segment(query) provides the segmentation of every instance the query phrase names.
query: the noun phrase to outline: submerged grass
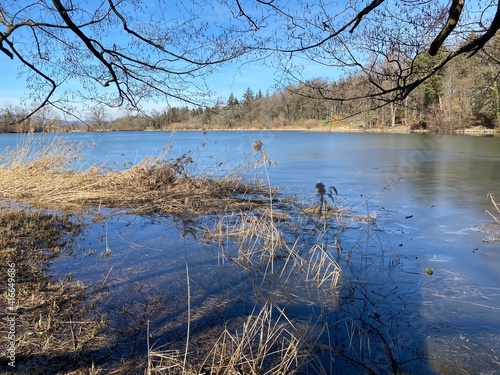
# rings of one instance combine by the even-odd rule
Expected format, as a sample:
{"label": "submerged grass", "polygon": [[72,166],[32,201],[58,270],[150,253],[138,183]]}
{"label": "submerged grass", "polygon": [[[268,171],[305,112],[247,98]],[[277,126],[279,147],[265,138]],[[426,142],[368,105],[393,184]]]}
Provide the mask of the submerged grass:
{"label": "submerged grass", "polygon": [[[216,227],[207,231],[206,236],[218,242],[222,251],[229,243],[236,244],[236,254],[220,254],[223,259],[232,261],[244,269],[255,285],[254,290],[257,295],[276,302],[300,299],[295,288],[307,288],[307,294],[310,300],[325,306],[336,306],[341,289],[347,285],[342,283],[343,273],[335,257],[340,246],[338,236],[328,233],[332,237],[327,240],[325,235],[332,230],[331,222],[327,223],[328,231],[323,233],[324,221],[320,221],[309,228],[301,216],[279,214],[269,208],[252,212],[234,213],[222,216]],[[333,220],[339,220],[338,215]]]}
{"label": "submerged grass", "polygon": [[[16,315],[15,340],[16,340],[15,369],[18,373],[35,374],[51,374],[67,373],[69,361],[72,374],[89,374],[85,361],[93,360],[87,354],[103,345],[104,336],[100,334],[106,323],[105,316],[98,313],[94,308],[92,300],[96,297],[96,291],[92,292],[81,283],[68,277],[64,279],[52,279],[48,271],[48,266],[52,259],[69,250],[72,241],[82,230],[82,225],[74,221],[69,215],[31,210],[25,208],[2,206],[0,210],[0,260],[5,276],[7,265],[11,265],[15,271],[13,275],[15,295],[13,308]],[[8,335],[0,335],[0,347],[7,348],[9,344]],[[6,291],[1,294],[2,305],[7,306],[9,296]],[[7,323],[3,318],[0,322],[0,331],[7,332]],[[2,366],[11,360],[2,357]],[[6,366],[5,370],[14,368]]]}
{"label": "submerged grass", "polygon": [[[102,358],[101,350],[108,351],[107,316],[99,313],[95,301],[100,289],[92,290],[71,278],[52,281],[47,271],[50,260],[66,248],[72,237],[82,230],[66,212],[105,208],[115,209],[119,213],[176,215],[181,218],[183,237],[197,234],[192,216],[214,214],[215,224],[204,231],[203,239],[218,243],[221,263],[236,264],[253,288],[254,310],[249,314],[242,314],[213,328],[210,339],[201,340],[204,336],[190,328],[191,321],[215,313],[209,309],[191,310],[191,296],[188,292],[188,305],[186,348],[181,345],[182,337],[173,343],[149,343],[149,325],[144,341],[148,341],[147,360],[124,358],[121,366],[112,367],[107,373],[138,373],[138,367],[150,374],[291,374],[301,372],[307,364],[314,362],[324,329],[315,330],[320,317],[335,311],[342,304],[342,298],[351,293],[349,283],[338,261],[343,249],[339,239],[345,220],[374,221],[372,217],[351,215],[347,209],[330,205],[325,196],[333,202],[334,186],[327,191],[321,182],[316,187],[320,203],[302,204],[277,199],[269,183],[266,187],[246,183],[234,176],[216,179],[205,176],[190,176],[186,166],[192,162],[188,154],[171,161],[161,157],[147,159],[125,171],[114,171],[96,167],[83,171],[76,171],[72,161],[79,158],[79,147],[70,142],[58,140],[37,151],[26,147],[7,153],[0,165],[0,198],[28,206],[32,209],[1,209],[2,227],[0,253],[4,265],[11,261],[20,265],[18,310],[23,322],[19,329],[19,360],[29,374],[46,373],[103,373],[91,360]],[[161,313],[161,305],[148,312],[148,304],[136,304],[143,314],[134,313],[134,338],[139,336],[148,316]],[[311,307],[309,318],[299,317],[288,312],[298,305]],[[255,151],[262,154],[261,166],[271,164],[261,142],[253,145]],[[222,301],[216,311],[230,308],[228,301]],[[315,373],[329,373],[316,362]],[[191,281],[186,263],[186,277],[189,290]],[[325,351],[336,352],[333,344]],[[48,213],[47,209],[57,209],[57,213]]]}

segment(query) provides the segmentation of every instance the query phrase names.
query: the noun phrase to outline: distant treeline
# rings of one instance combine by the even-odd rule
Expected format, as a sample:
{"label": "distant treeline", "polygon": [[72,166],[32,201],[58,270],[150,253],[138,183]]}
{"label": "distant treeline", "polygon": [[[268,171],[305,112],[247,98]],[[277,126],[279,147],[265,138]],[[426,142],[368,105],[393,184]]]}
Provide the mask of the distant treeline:
{"label": "distant treeline", "polygon": [[[252,128],[273,129],[284,129],[302,124],[306,127],[329,123],[333,125],[349,123],[368,128],[404,125],[414,129],[425,129],[438,132],[452,132],[474,126],[499,127],[500,121],[500,61],[495,57],[482,54],[455,59],[401,100],[396,97],[396,93],[380,97],[371,95],[375,85],[389,89],[396,85],[402,76],[391,71],[391,65],[387,64],[386,74],[373,77],[361,73],[333,82],[320,78],[280,88],[272,92],[254,91],[249,87],[240,99],[231,94],[227,99],[209,108],[170,107],[162,111],[154,111],[146,116],[127,115],[111,120],[107,120],[105,108],[99,107],[94,108],[84,123],[63,123],[46,116],[34,116],[20,124],[12,125],[13,120],[23,115],[12,108],[0,109],[0,132],[41,131],[114,130],[176,129],[182,128],[205,129],[248,129]],[[411,65],[411,74],[423,75],[441,58],[423,54]],[[495,43],[500,44],[498,37]]]}

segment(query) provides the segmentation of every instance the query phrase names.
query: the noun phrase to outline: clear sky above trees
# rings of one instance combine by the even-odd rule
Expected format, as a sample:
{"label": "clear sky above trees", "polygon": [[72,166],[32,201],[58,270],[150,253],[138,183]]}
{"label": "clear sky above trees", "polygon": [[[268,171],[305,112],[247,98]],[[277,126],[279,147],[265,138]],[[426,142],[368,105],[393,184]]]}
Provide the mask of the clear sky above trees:
{"label": "clear sky above trees", "polygon": [[[375,89],[358,94],[374,96],[385,102],[404,98],[416,87],[458,55],[473,54],[482,49],[500,27],[500,0],[472,1],[406,0],[339,1],[273,0],[152,0],[5,0],[0,5],[0,65],[9,78],[13,78],[13,70],[21,66],[17,83],[32,109],[48,104],[69,112],[80,103],[103,103],[115,107],[140,108],[150,102],[182,101],[195,104],[209,103],[225,85],[230,93],[236,91],[231,85],[241,80],[246,82],[240,86],[264,89],[277,82],[308,79],[314,76],[338,78],[340,74],[365,74]],[[441,50],[437,64],[424,71],[415,68],[418,56],[425,53],[437,54]],[[4,90],[0,96],[9,98],[19,93],[9,93]],[[214,96],[208,98],[209,88],[217,91]],[[334,100],[347,100],[351,98],[330,97]]]}

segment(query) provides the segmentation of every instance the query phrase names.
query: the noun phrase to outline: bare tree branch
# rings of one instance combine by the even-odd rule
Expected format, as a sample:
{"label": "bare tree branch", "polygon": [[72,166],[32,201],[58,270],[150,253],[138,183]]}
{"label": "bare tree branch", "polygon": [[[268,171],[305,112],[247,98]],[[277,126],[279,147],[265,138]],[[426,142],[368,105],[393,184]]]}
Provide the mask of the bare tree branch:
{"label": "bare tree branch", "polygon": [[37,107],[22,118],[15,122],[15,124],[21,123],[27,119],[32,116],[39,110],[49,103],[52,96],[57,88],[57,84],[52,78],[45,74],[28,61],[24,59],[22,55],[18,53],[13,43],[7,40],[4,41],[9,45],[13,53],[21,62],[35,73],[43,78],[47,82],[50,84],[51,88],[42,101]]}
{"label": "bare tree branch", "polygon": [[351,29],[348,31],[351,33],[355,32],[354,31],[360,23],[363,17],[371,12],[377,7],[382,4],[385,0],[373,0],[370,4],[357,14],[354,20],[349,23],[349,25],[354,21],[355,23]]}
{"label": "bare tree branch", "polygon": [[429,50],[429,54],[434,57],[445,40],[451,33],[454,29],[457,24],[463,9],[464,4],[464,0],[453,0],[452,3],[447,21],[445,25],[441,31],[431,44]]}
{"label": "bare tree branch", "polygon": [[102,53],[96,50],[93,44],[93,41],[86,36],[81,30],[71,19],[67,11],[61,3],[60,0],[52,0],[53,3],[56,9],[64,21],[68,26],[83,42],[87,47],[92,54],[104,65],[111,76],[112,77],[101,84],[106,87],[111,83],[115,83],[117,89],[121,97],[122,91],[118,82],[118,78],[111,64],[103,57]]}

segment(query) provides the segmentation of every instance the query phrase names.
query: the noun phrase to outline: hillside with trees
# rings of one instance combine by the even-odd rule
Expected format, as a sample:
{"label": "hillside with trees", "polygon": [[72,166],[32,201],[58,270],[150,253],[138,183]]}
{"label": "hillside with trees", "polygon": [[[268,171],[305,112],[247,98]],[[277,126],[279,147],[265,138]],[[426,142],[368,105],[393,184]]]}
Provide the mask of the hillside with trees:
{"label": "hillside with trees", "polygon": [[[500,129],[500,37],[490,42],[483,51],[472,56],[461,55],[418,87],[402,100],[382,100],[375,95],[373,82],[362,72],[334,82],[319,78],[304,82],[289,84],[270,93],[263,94],[258,87],[256,92],[249,87],[242,97],[238,98],[231,94],[226,101],[209,108],[170,107],[161,113],[153,113],[145,126],[156,129],[182,128],[255,129],[319,128],[323,126],[336,126],[349,125],[367,129],[393,127],[402,124],[410,129],[450,133],[478,126],[490,129]],[[425,75],[447,51],[442,51],[435,57],[423,52],[416,60],[413,69]],[[386,75],[379,75],[377,85],[389,87],[397,77],[392,76],[388,67]],[[114,126],[119,125],[124,119],[117,119]],[[349,99],[359,95],[359,99]]]}
{"label": "hillside with trees", "polygon": [[[164,6],[136,1],[98,1],[94,4],[56,0],[29,1],[7,1],[0,9],[0,56],[19,65],[19,75],[27,84],[28,93],[22,109],[11,106],[0,110],[0,131],[132,130],[182,128],[204,128],[209,129],[317,127],[328,124],[354,125],[366,128],[403,126],[442,132],[451,132],[473,126],[498,127],[500,115],[499,85],[500,63],[500,42],[497,33],[500,28],[500,2],[492,1],[474,4],[458,0],[447,2],[438,0],[394,2],[383,0],[340,2],[329,1],[258,1],[244,4],[230,0],[173,1]],[[216,103],[205,100],[211,90],[204,79],[225,63],[263,61],[275,67],[281,85],[263,95],[261,86],[251,87],[240,97],[232,95]],[[301,62],[321,66],[323,71],[331,70],[333,76],[344,74],[340,80],[323,77],[303,80]],[[141,104],[159,102],[157,111],[147,113]],[[127,114],[111,120],[108,109]],[[186,103],[166,107],[160,103]]]}
{"label": "hillside with trees", "polygon": [[[213,107],[189,106],[173,106],[139,115],[130,113],[111,120],[102,105],[95,106],[88,110],[88,116],[80,123],[68,123],[57,119],[54,112],[46,109],[17,125],[12,125],[16,119],[25,116],[21,109],[12,107],[0,109],[0,132],[53,131],[79,131],[201,129],[301,129],[342,126],[347,126],[367,129],[381,129],[402,125],[414,130],[428,130],[434,132],[454,132],[477,126],[491,129],[500,128],[500,60],[500,37],[491,41],[483,51],[470,57],[463,55],[452,61],[444,68],[423,83],[402,100],[382,100],[375,95],[373,80],[361,72],[333,82],[318,78],[304,82],[292,83],[265,94],[259,89],[248,88],[240,99],[232,94],[224,101],[220,101]],[[433,67],[444,52],[434,57],[423,52],[416,60],[414,69],[424,74]],[[389,87],[394,78],[387,66],[387,74],[378,76],[377,85]],[[360,98],[352,100],[356,95]]]}

